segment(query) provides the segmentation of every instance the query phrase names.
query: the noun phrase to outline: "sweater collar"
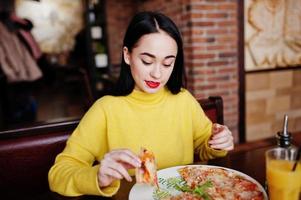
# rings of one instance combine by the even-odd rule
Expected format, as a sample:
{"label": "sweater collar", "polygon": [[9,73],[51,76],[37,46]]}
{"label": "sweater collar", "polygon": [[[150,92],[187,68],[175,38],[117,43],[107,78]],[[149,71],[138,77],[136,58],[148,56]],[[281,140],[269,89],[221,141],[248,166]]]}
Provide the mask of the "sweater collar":
{"label": "sweater collar", "polygon": [[128,95],[128,97],[130,100],[140,104],[156,104],[161,102],[164,98],[168,92],[168,90],[165,86],[158,91],[159,92],[153,93],[148,93],[134,89],[132,93]]}

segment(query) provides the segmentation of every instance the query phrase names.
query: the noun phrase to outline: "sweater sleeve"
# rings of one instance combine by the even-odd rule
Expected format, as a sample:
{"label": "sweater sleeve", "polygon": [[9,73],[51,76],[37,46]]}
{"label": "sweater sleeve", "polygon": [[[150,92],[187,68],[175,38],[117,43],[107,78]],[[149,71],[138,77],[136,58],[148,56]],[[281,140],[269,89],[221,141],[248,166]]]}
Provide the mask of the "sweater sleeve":
{"label": "sweater sleeve", "polygon": [[193,127],[194,149],[195,153],[198,153],[200,158],[202,161],[212,159],[217,157],[221,157],[225,156],[227,152],[223,150],[217,150],[209,147],[208,142],[211,136],[212,132],[212,123],[208,117],[206,115],[198,102],[192,97],[193,99],[191,104],[192,108],[192,119]]}
{"label": "sweater sleeve", "polygon": [[89,110],[82,119],[80,123],[68,140],[65,149],[56,158],[55,163],[51,168],[48,175],[50,189],[62,195],[67,196],[93,195],[110,196],[114,195],[118,190],[120,185],[120,181],[116,181],[106,188],[99,188],[97,178],[98,165],[93,166],[93,164],[97,159],[101,159],[108,150],[106,131],[106,118],[100,101],[97,101]]}

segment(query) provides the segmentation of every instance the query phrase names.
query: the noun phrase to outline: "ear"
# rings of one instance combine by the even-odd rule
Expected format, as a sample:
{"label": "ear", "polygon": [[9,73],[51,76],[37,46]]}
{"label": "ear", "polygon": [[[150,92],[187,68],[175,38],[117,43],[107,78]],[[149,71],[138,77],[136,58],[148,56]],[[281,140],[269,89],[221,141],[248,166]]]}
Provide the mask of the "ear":
{"label": "ear", "polygon": [[129,51],[127,47],[123,47],[123,54],[124,60],[126,64],[130,65],[130,55]]}

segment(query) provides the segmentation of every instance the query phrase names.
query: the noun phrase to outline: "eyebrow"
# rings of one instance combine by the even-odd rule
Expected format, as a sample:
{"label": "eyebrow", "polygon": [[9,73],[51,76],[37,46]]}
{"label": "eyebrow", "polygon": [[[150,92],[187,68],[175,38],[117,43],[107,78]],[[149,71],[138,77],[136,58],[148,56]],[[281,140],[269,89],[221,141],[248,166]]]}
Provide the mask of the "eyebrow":
{"label": "eyebrow", "polygon": [[[146,55],[150,57],[155,58],[155,55],[145,52],[144,52],[139,55]],[[171,58],[175,58],[175,56],[174,55],[170,55],[168,56],[167,56],[163,59]]]}

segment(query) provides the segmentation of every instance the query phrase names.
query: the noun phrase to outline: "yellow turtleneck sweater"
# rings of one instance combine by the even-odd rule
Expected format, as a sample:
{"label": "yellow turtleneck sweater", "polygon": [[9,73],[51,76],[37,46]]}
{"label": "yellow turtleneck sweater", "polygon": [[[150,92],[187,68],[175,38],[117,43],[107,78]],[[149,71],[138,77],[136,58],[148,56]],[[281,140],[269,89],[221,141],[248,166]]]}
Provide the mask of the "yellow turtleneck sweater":
{"label": "yellow turtleneck sweater", "polygon": [[128,148],[138,154],[140,147],[144,147],[154,152],[159,169],[192,163],[194,151],[199,151],[201,160],[205,160],[225,155],[226,151],[220,151],[209,148],[207,142],[211,134],[212,123],[205,115],[199,104],[189,92],[184,89],[179,93],[174,95],[164,88],[157,93],[150,94],[134,90],[130,95],[118,97],[110,96],[105,96],[96,101],[82,119],[80,123],[68,140],[64,151],[57,156],[55,163],[49,171],[49,182],[51,190],[67,196],[77,196],[85,194],[95,195],[110,196],[114,195],[119,188],[120,182],[118,181],[113,182],[109,187],[103,188],[98,188],[97,175],[99,165],[92,166],[95,160],[101,160],[105,153],[113,149],[120,148]]}

